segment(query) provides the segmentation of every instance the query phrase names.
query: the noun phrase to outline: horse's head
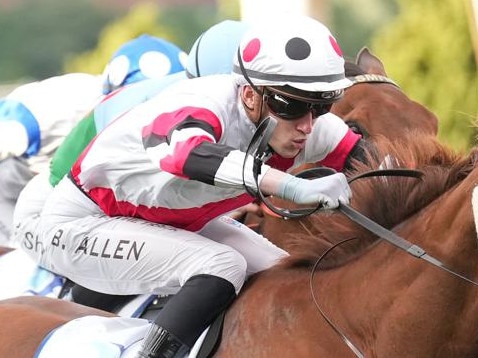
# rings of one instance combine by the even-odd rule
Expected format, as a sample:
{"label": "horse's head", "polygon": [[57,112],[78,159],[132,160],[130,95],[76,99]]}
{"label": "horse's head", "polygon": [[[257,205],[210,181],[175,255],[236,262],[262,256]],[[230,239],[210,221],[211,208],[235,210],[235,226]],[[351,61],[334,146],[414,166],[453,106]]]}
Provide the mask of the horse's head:
{"label": "horse's head", "polygon": [[343,99],[334,104],[331,111],[340,117],[355,131],[362,134],[365,138],[379,134],[391,138],[404,138],[409,130],[419,130],[425,133],[436,135],[438,130],[438,121],[436,116],[423,106],[412,100],[388,79],[383,63],[367,49],[363,48],[358,54],[355,62],[346,62],[345,68],[346,76],[353,81],[354,85],[348,88]]}

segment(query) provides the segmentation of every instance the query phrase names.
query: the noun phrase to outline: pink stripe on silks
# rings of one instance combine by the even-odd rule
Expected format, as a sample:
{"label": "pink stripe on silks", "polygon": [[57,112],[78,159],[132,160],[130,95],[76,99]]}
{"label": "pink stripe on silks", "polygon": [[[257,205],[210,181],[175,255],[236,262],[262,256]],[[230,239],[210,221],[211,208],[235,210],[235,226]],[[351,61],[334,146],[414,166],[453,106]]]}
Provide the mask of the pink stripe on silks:
{"label": "pink stripe on silks", "polygon": [[107,216],[123,216],[140,218],[151,222],[164,224],[191,231],[198,231],[211,220],[219,216],[252,202],[254,198],[246,193],[234,198],[227,199],[217,202],[209,203],[201,207],[184,209],[173,209],[161,207],[156,207],[150,208],[143,205],[137,205],[124,201],[117,201],[111,189],[101,188],[95,188],[88,192],[89,197],[94,200]]}
{"label": "pink stripe on silks", "polygon": [[[153,122],[143,128],[142,133],[143,138],[151,135],[168,136],[174,128],[182,122],[192,119],[199,120],[207,124],[213,128],[214,135],[217,140],[222,134],[222,128],[221,123],[217,116],[211,111],[207,109],[194,107],[183,107],[176,111],[168,113],[164,113],[155,118]],[[159,165],[161,169],[175,175],[185,178],[188,178],[184,174],[184,166],[189,156],[191,151],[205,141],[211,142],[211,138],[207,136],[197,136],[186,139],[186,141],[177,143],[175,145],[173,154],[167,156],[160,160]]]}
{"label": "pink stripe on silks", "polygon": [[333,151],[327,155],[324,159],[319,162],[322,165],[327,167],[332,168],[338,171],[342,171],[345,165],[346,160],[349,154],[355,145],[362,137],[349,129],[345,136],[339,143]]}
{"label": "pink stripe on silks", "polygon": [[167,156],[160,160],[160,168],[165,171],[170,173],[184,178],[188,178],[184,173],[184,167],[185,163],[189,156],[190,152],[203,142],[207,141],[211,143],[211,138],[207,136],[196,136],[198,137],[193,137],[184,142],[180,142],[175,145],[173,154]]}
{"label": "pink stripe on silks", "polygon": [[146,137],[151,134],[167,136],[173,128],[181,122],[189,118],[200,120],[208,124],[213,128],[215,137],[220,138],[222,134],[222,127],[219,119],[213,112],[207,109],[194,107],[183,107],[176,111],[167,113],[163,113],[156,117],[152,123],[144,127],[142,131],[142,138]]}

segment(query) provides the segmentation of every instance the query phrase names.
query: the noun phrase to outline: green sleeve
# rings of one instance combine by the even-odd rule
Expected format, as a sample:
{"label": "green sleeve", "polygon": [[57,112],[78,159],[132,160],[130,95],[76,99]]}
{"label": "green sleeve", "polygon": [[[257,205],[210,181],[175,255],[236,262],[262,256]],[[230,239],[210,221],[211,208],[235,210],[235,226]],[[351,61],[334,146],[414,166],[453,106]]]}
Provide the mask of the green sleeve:
{"label": "green sleeve", "polygon": [[71,131],[59,147],[54,154],[50,164],[50,182],[52,186],[56,186],[63,177],[68,173],[75,162],[80,155],[93,138],[96,136],[96,129],[93,110],[89,115],[81,120]]}

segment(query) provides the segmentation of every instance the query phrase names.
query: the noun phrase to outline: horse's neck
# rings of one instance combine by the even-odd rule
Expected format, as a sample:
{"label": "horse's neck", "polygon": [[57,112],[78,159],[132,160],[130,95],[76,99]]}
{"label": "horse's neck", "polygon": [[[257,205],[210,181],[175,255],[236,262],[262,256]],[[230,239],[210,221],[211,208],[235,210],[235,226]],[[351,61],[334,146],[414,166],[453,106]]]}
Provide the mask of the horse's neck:
{"label": "horse's neck", "polygon": [[478,261],[477,237],[472,204],[472,195],[478,180],[478,168],[472,171],[466,178],[444,193],[408,221],[402,224],[399,229],[403,235],[409,237],[411,241],[428,247],[431,254],[440,255],[460,267],[478,270],[474,263]]}
{"label": "horse's neck", "polygon": [[[320,307],[341,332],[366,356],[395,357],[475,357],[478,353],[474,331],[478,332],[478,288],[447,273],[384,242],[380,242],[355,260],[335,269],[318,271],[312,279],[310,269],[273,269],[260,275],[250,283],[229,312],[225,327],[224,341],[218,356],[227,356],[232,345],[241,344],[246,355],[254,356],[258,345],[269,355],[287,356],[304,349],[313,350],[317,356],[329,356],[354,357],[346,344],[320,314],[312,298],[313,291]],[[476,247],[476,234],[471,207],[471,193],[478,176],[478,169],[465,180],[398,227],[396,232],[404,238],[417,244],[452,269],[473,279],[478,280],[478,253]],[[253,335],[258,335],[252,346],[246,343]],[[451,335],[454,343],[447,344]]]}
{"label": "horse's neck", "polygon": [[[366,357],[411,358],[431,357],[440,358],[478,356],[478,344],[475,336],[478,331],[478,288],[418,258],[414,257],[382,240],[355,259],[339,267],[316,271],[312,278],[310,268],[274,268],[260,274],[251,280],[228,312],[224,328],[223,340],[217,357],[233,356],[238,346],[243,356],[299,356],[315,356],[354,357],[347,345],[321,315],[312,297],[313,293],[320,308],[330,320]],[[451,269],[474,280],[478,280],[478,261],[477,236],[471,202],[472,193],[478,180],[478,167],[463,180],[432,201],[424,208],[394,229],[397,234],[417,245]]]}
{"label": "horse's neck", "polygon": [[[378,341],[377,356],[393,357],[397,356],[418,357],[426,356],[443,357],[475,357],[478,353],[475,335],[468,333],[478,331],[478,287],[433,266],[429,263],[406,254],[386,243],[381,243],[357,261],[351,264],[346,272],[349,278],[342,283],[349,283],[356,289],[350,289],[351,298],[368,296],[368,305],[375,313],[369,317],[365,317],[366,312],[352,302],[346,316],[354,315],[354,311],[363,313],[361,317],[355,315],[357,321],[349,321],[353,328],[367,330],[375,328],[380,337]],[[454,186],[415,215],[397,227],[395,231],[404,238],[418,245],[448,268],[474,281],[478,281],[478,259],[477,236],[472,207],[472,193],[478,180],[478,169],[474,169],[464,180]],[[448,345],[446,336],[453,336],[453,343]],[[391,329],[400,322],[403,328]],[[362,280],[359,276],[358,271],[363,273]],[[400,347],[396,353],[392,347]],[[370,317],[376,317],[375,323]],[[418,338],[422,335],[428,339]]]}

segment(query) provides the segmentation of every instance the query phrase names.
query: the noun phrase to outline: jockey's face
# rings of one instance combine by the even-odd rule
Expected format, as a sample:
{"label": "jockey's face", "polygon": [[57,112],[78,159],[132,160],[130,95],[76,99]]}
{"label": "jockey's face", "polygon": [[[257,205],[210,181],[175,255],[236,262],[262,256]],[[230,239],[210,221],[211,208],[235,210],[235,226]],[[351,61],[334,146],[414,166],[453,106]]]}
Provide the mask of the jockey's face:
{"label": "jockey's face", "polygon": [[269,142],[269,144],[277,154],[285,158],[294,158],[300,151],[304,149],[308,135],[311,133],[313,125],[316,119],[313,118],[311,112],[307,112],[302,116],[293,120],[285,120],[271,113],[269,114],[277,120],[277,125]]}
{"label": "jockey's face", "polygon": [[[264,94],[259,94],[246,84],[242,90],[241,96],[244,107],[251,121],[257,125],[264,117],[271,116],[277,120],[277,125],[269,143],[276,153],[285,158],[293,158],[304,148],[308,136],[311,132],[318,113],[315,109],[316,105],[312,105],[310,110],[302,110],[302,104],[308,105],[307,103],[298,101],[297,105],[293,104],[294,111],[290,113],[284,112],[282,117],[282,112],[279,111],[280,107],[275,106],[268,97],[272,93],[262,86],[260,89]],[[287,100],[291,100],[281,95],[278,97],[283,97]],[[329,105],[327,111],[332,106]],[[320,110],[325,110],[321,107]]]}

